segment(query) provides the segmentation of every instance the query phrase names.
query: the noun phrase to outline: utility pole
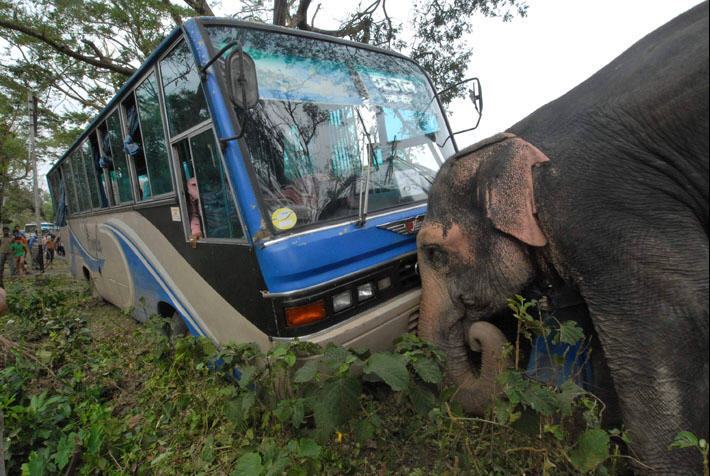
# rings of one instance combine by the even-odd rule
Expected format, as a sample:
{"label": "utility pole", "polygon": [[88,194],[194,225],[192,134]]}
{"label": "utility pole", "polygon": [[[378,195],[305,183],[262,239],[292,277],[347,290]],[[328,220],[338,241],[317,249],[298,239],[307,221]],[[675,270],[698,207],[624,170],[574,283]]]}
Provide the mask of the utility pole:
{"label": "utility pole", "polygon": [[[35,136],[37,132],[37,98],[31,88],[28,93],[29,138],[29,159],[32,163],[33,169],[33,184],[36,232],[35,242],[37,243],[37,260],[40,268],[40,272],[44,272],[44,265],[42,243],[42,233],[40,209],[41,205],[38,181],[38,172],[37,161],[35,151]],[[32,266],[32,258],[30,255],[30,270]],[[30,254],[33,252],[30,248]]]}

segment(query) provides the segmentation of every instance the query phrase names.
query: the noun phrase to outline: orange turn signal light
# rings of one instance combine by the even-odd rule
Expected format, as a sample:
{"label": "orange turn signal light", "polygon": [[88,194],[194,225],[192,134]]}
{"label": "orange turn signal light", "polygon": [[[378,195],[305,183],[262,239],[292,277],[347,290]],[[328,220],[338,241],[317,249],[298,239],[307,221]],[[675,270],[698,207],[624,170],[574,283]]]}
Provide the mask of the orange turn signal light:
{"label": "orange turn signal light", "polygon": [[301,326],[315,322],[323,319],[326,314],[324,300],[320,300],[310,304],[287,308],[285,309],[286,319],[288,326],[293,327]]}

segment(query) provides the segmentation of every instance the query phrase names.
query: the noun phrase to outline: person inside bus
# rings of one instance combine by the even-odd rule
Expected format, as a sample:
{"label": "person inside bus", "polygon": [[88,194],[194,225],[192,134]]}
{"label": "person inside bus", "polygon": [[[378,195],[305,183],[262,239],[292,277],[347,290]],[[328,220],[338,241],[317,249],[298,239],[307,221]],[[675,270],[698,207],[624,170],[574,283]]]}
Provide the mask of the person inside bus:
{"label": "person inside bus", "polygon": [[199,199],[199,189],[198,189],[196,177],[192,177],[186,181],[187,195],[187,204],[190,220],[190,241],[193,242],[203,237],[202,228],[202,222]]}

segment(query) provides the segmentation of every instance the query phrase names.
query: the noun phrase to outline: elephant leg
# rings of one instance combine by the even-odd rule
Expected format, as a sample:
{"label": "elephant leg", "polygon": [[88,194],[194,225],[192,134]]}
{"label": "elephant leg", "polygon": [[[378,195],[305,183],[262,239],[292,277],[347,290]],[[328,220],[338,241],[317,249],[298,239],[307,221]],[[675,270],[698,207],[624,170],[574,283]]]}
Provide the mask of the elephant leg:
{"label": "elephant leg", "polygon": [[[698,235],[694,247],[692,238],[676,249],[665,242],[667,254],[659,256],[647,251],[618,249],[619,256],[628,257],[613,262],[602,272],[587,272],[580,285],[607,361],[618,397],[624,422],[632,438],[631,449],[640,461],[661,474],[698,474],[701,470],[700,456],[693,450],[667,450],[677,432],[686,430],[708,438],[708,253],[707,236]],[[638,473],[646,472],[644,466],[638,465]],[[588,270],[594,269],[590,261]]]}

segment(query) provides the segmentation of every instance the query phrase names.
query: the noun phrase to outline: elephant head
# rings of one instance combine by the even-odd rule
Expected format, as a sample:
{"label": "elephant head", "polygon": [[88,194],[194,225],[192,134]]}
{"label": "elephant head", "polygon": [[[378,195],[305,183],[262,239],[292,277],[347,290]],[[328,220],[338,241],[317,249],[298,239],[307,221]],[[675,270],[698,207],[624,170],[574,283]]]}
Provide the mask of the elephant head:
{"label": "elephant head", "polygon": [[[444,164],[431,188],[428,213],[417,239],[419,264],[422,283],[419,329],[420,336],[440,346],[447,356],[447,377],[458,388],[456,398],[468,412],[481,414],[496,393],[496,378],[505,364],[502,350],[507,340],[499,328],[484,320],[506,307],[506,300],[523,289],[536,274],[529,248],[545,246],[546,239],[537,222],[533,193],[533,167],[549,159],[532,145],[510,134],[499,134],[464,151]],[[468,346],[482,353],[480,372],[472,364]]]}

